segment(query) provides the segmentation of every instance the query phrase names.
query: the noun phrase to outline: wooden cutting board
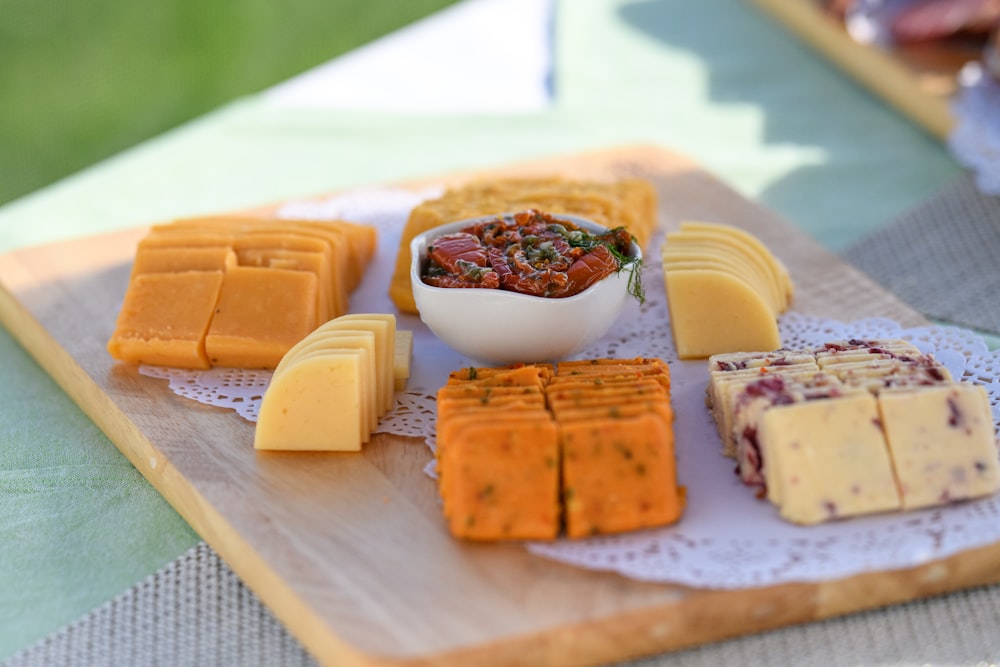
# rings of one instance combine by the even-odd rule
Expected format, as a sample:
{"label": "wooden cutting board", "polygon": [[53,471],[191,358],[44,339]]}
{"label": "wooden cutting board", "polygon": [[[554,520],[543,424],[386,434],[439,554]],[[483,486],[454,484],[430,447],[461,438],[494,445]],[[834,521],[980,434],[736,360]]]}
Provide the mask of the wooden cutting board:
{"label": "wooden cutting board", "polygon": [[965,63],[981,58],[981,52],[973,48],[935,43],[905,46],[890,50],[857,42],[849,36],[840,20],[824,9],[822,0],[750,0],[789,30],[844,71],[927,131],[942,140],[947,138],[955,122],[949,107],[951,98],[958,89],[957,74]]}
{"label": "wooden cutting board", "polygon": [[[440,516],[433,482],[422,472],[429,452],[420,440],[380,435],[360,454],[254,453],[251,424],[234,414],[172,395],[165,382],[141,376],[133,368],[113,362],[104,349],[123,295],[136,242],[145,228],[15,251],[0,258],[0,320],[162,494],[321,663],[344,665],[594,664],[661,652],[1000,580],[1000,545],[993,545],[905,571],[874,572],[832,581],[739,590],[703,590],[634,581],[614,574],[586,571],[535,557],[517,545],[465,544],[450,538]],[[844,320],[885,315],[908,327],[924,323],[919,316],[772,213],[738,195],[685,158],[655,147],[629,147],[596,153],[566,156],[474,174],[442,176],[427,183],[457,182],[474,176],[554,173],[580,177],[645,176],[658,187],[662,223],[675,226],[682,217],[732,222],[758,234],[788,265],[797,286],[796,311]]]}

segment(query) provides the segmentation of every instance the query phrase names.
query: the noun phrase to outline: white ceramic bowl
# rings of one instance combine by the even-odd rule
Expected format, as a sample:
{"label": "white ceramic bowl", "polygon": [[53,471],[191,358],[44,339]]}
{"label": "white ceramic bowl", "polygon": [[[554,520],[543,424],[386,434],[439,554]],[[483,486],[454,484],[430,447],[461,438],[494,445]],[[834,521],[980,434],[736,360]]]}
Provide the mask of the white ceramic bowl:
{"label": "white ceramic bowl", "polygon": [[[520,362],[531,363],[564,359],[592,344],[606,333],[620,314],[627,299],[634,298],[629,291],[630,278],[642,261],[631,263],[621,270],[608,276],[576,295],[562,298],[538,297],[500,289],[430,287],[421,280],[421,271],[427,260],[427,249],[436,238],[462,229],[478,222],[492,220],[499,216],[488,216],[443,225],[416,236],[411,243],[411,261],[410,276],[414,298],[422,320],[438,338],[470,360],[481,365],[501,365]],[[555,218],[568,220],[591,233],[603,233],[608,228],[573,215],[553,214]],[[641,249],[633,241],[629,255],[641,261]]]}

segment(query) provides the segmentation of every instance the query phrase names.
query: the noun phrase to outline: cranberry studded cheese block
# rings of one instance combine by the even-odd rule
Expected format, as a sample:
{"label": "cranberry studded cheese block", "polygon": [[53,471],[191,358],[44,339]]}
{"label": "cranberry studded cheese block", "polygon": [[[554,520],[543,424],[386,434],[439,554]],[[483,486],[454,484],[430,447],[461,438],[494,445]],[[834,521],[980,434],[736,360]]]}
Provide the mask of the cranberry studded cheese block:
{"label": "cranberry studded cheese block", "polygon": [[547,365],[523,365],[498,368],[472,368],[454,372],[438,393],[437,462],[444,515],[453,536],[476,540],[553,539],[561,533],[573,538],[615,533],[673,523],[680,519],[684,504],[684,491],[677,486],[673,441],[673,417],[668,366],[659,359],[596,359]]}
{"label": "cranberry studded cheese block", "polygon": [[572,180],[552,177],[491,180],[471,183],[449,189],[441,197],[422,203],[413,209],[403,230],[389,291],[390,297],[401,312],[413,314],[417,312],[410,283],[410,241],[419,234],[447,223],[473,218],[535,209],[550,214],[567,214],[580,216],[610,229],[624,226],[641,247],[645,247],[653,232],[656,222],[657,199],[655,190],[650,182],[640,179],[625,179],[613,181]]}
{"label": "cranberry studded cheese block", "polygon": [[230,367],[273,368],[288,350],[320,324],[347,312],[350,293],[357,287],[375,252],[376,234],[374,227],[338,221],[275,220],[230,216],[185,219],[154,226],[138,245],[123,305],[107,348],[110,354],[121,361],[187,368]]}
{"label": "cranberry studded cheese block", "polygon": [[278,363],[261,403],[255,430],[254,446],[258,450],[359,451],[376,429],[380,418],[393,407],[395,389],[408,375],[408,370],[400,367],[398,360],[409,361],[405,349],[412,344],[410,337],[397,334],[395,316],[386,314],[349,314],[326,322],[291,348]]}
{"label": "cranberry studded cheese block", "polygon": [[787,269],[759,239],[741,229],[723,224],[703,222],[683,222],[678,231],[667,234],[661,250],[671,327],[678,355],[682,359],[704,358],[720,353],[775,349],[781,346],[776,317],[788,309],[794,290]]}
{"label": "cranberry studded cheese block", "polygon": [[795,523],[810,524],[862,514],[919,508],[988,495],[1000,490],[1000,469],[995,432],[987,394],[982,387],[954,381],[945,367],[904,340],[838,340],[811,351],[714,355],[710,360],[708,397],[723,443],[723,453],[736,457],[742,481],[760,489],[784,518]]}

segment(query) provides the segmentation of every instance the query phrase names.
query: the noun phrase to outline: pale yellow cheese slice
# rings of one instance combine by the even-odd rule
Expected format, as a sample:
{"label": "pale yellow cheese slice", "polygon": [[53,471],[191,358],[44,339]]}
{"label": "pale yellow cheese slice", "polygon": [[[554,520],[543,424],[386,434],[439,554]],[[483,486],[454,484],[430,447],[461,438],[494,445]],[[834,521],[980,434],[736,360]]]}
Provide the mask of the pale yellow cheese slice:
{"label": "pale yellow cheese slice", "polygon": [[790,294],[787,293],[784,279],[777,268],[775,258],[769,251],[763,255],[760,251],[762,244],[750,244],[734,235],[723,230],[704,226],[700,228],[686,227],[682,225],[682,230],[667,234],[668,241],[681,241],[687,244],[695,242],[703,243],[715,248],[725,248],[743,258],[758,273],[763,276],[780,305],[780,313],[790,306]]}
{"label": "pale yellow cheese slice", "polygon": [[865,391],[845,397],[819,400],[772,408],[763,414],[758,430],[769,500],[777,506],[781,516],[794,523],[809,524],[864,514],[899,509],[900,502],[892,467],[878,418],[879,414],[875,397]]}
{"label": "pale yellow cheese slice", "polygon": [[394,366],[396,342],[396,317],[391,314],[357,314],[345,314],[318,327],[317,332],[345,329],[361,329],[373,331],[378,349],[377,363],[378,369],[378,391],[380,406],[380,416],[391,410],[394,404],[395,382]]}
{"label": "pale yellow cheese slice", "polygon": [[686,270],[664,271],[664,278],[671,316],[671,325],[678,356],[682,359],[705,358],[720,352],[772,350],[782,347],[774,312],[759,293],[745,282],[720,270]]}
{"label": "pale yellow cheese slice", "polygon": [[264,450],[359,451],[367,435],[362,427],[364,421],[362,403],[364,393],[365,349],[351,350],[330,350],[315,356],[308,356],[287,367],[282,373],[274,375],[262,401],[255,430],[254,448]]}
{"label": "pale yellow cheese slice", "polygon": [[394,387],[397,392],[405,390],[409,378],[413,352],[413,335],[412,331],[404,330],[396,330],[396,343],[395,347],[393,368],[394,372]]}
{"label": "pale yellow cheese slice", "polygon": [[378,350],[374,333],[366,330],[356,329],[350,330],[313,332],[300,348],[286,356],[278,366],[275,373],[281,373],[300,359],[344,349],[365,349],[366,368],[362,379],[365,384],[363,399],[363,405],[367,420],[366,427],[369,433],[376,431],[380,414],[380,402],[377,386],[378,373],[377,368]]}
{"label": "pale yellow cheese slice", "polygon": [[1000,466],[997,455],[997,446],[987,390],[978,385],[955,383],[955,384],[903,390],[888,390],[879,395],[880,414],[899,483],[903,507],[907,509],[931,506],[987,495],[1000,490]]}
{"label": "pale yellow cheese slice", "polygon": [[746,255],[734,250],[723,243],[713,244],[709,242],[681,240],[670,241],[670,235],[668,235],[668,242],[664,244],[661,254],[665,267],[673,267],[680,262],[704,262],[726,266],[739,277],[745,280],[762,294],[777,314],[786,310],[787,304],[782,293],[766,272],[753,265]]}
{"label": "pale yellow cheese slice", "polygon": [[726,234],[737,240],[748,248],[753,250],[764,262],[770,266],[780,285],[782,285],[788,301],[792,301],[794,294],[794,287],[786,267],[770,250],[760,239],[743,229],[722,223],[705,222],[704,221],[683,221],[680,226],[681,231],[694,230],[709,230]]}

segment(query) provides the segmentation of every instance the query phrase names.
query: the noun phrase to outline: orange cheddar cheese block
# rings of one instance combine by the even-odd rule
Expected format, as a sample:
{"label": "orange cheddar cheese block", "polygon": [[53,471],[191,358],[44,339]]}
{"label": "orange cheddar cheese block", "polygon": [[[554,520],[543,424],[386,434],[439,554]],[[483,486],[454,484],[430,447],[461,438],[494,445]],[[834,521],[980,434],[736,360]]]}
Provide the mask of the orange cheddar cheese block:
{"label": "orange cheddar cheese block", "polygon": [[107,345],[109,353],[114,357],[130,363],[168,366],[180,368],[205,369],[211,367],[204,341],[216,308],[224,275],[223,271],[184,271],[175,273],[145,273],[135,276],[129,283],[113,334]]}
{"label": "orange cheddar cheese block", "polygon": [[140,248],[136,254],[132,270],[132,276],[141,273],[173,273],[185,271],[224,271],[237,264],[236,255],[229,246],[206,246],[185,248],[169,247],[154,247]]}
{"label": "orange cheddar cheese block", "polygon": [[[138,244],[129,282],[144,274],[218,271],[223,278],[216,295],[220,308],[209,316],[209,324],[196,346],[203,351],[210,366],[230,365],[272,369],[287,349],[319,325],[347,313],[350,293],[360,282],[375,253],[377,237],[374,227],[341,221],[285,220],[235,215],[223,215],[181,219],[153,226]],[[108,345],[108,352],[120,360],[155,359],[164,364],[177,357],[177,363],[193,364],[191,355],[163,354],[164,349],[191,347],[186,337],[172,341],[170,330],[162,329],[157,337],[114,331]],[[384,389],[391,376],[393,387],[406,381],[395,373],[407,371],[411,354],[403,347],[397,363],[394,340],[379,340],[383,348],[392,352],[391,360],[380,369],[382,394],[379,405],[384,410],[391,400],[391,390]],[[132,291],[129,304],[132,311],[160,308],[163,301],[152,300],[147,304],[138,303],[149,290]],[[127,357],[122,355],[121,339],[128,337]],[[142,350],[147,338],[157,350]],[[189,323],[179,322],[181,329]]]}
{"label": "orange cheddar cheese block", "polygon": [[255,368],[274,368],[289,349],[317,327],[316,303],[317,277],[308,272],[250,267],[235,267],[225,273],[214,315],[205,338],[205,348],[212,366]]}

